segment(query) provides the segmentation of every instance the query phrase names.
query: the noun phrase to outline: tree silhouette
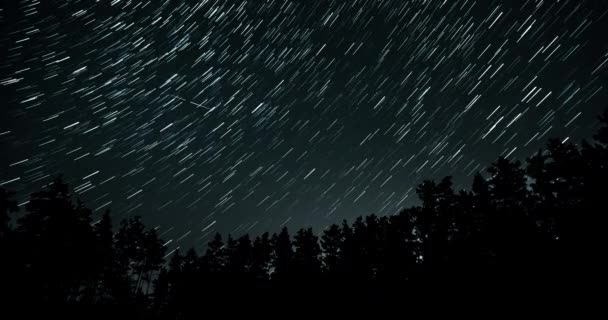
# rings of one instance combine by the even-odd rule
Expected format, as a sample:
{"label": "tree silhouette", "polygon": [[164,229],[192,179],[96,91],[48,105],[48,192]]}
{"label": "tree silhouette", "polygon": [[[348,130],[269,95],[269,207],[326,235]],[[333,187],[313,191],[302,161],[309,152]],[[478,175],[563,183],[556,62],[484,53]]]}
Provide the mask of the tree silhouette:
{"label": "tree silhouette", "polygon": [[113,296],[118,295],[119,288],[116,288],[116,276],[115,272],[116,268],[115,263],[116,259],[114,249],[114,235],[112,229],[112,222],[109,210],[107,210],[99,221],[93,227],[94,232],[96,239],[96,244],[95,248],[96,254],[96,272],[97,277],[94,281],[94,300],[102,302],[111,301]]}
{"label": "tree silhouette", "polygon": [[91,273],[94,254],[90,249],[94,244],[94,236],[91,226],[90,211],[79,202],[76,206],[72,203],[67,184],[63,182],[61,178],[57,178],[41,192],[33,193],[26,207],[28,213],[19,220],[18,230],[26,246],[31,249],[23,253],[23,260],[27,281],[26,285],[31,291],[40,294],[37,298],[41,301],[56,303],[66,303],[81,300],[83,293],[81,289],[91,282]]}
{"label": "tree silhouette", "polygon": [[219,232],[209,242],[201,258],[193,248],[184,254],[176,247],[168,262],[164,259],[167,248],[154,229],[147,229],[139,216],[124,218],[114,234],[110,211],[96,218],[81,200],[72,198],[68,185],[59,177],[31,196],[13,231],[9,215],[19,211],[13,192],[0,189],[0,252],[5,259],[0,264],[2,299],[10,306],[23,301],[31,305],[91,306],[96,305],[115,311],[112,315],[162,319],[197,319],[206,307],[216,307],[227,301],[234,306],[260,307],[270,301],[284,306],[311,301],[313,306],[348,303],[356,306],[411,302],[422,297],[438,305],[441,297],[454,298],[465,293],[469,287],[493,288],[520,287],[518,294],[525,295],[528,288],[546,288],[546,297],[552,297],[550,289],[584,284],[599,286],[606,266],[604,261],[606,213],[606,185],[608,178],[608,110],[600,118],[601,127],[592,142],[583,141],[580,146],[561,139],[550,139],[545,149],[530,156],[525,163],[500,157],[484,171],[474,174],[470,190],[454,190],[451,176],[438,181],[424,180],[416,190],[421,203],[389,216],[370,215],[323,228],[319,238],[312,228],[299,229],[292,238],[285,227],[277,234],[264,233],[252,239],[248,234],[227,237],[225,244]]}
{"label": "tree silhouette", "polygon": [[281,280],[285,281],[290,280],[293,266],[293,250],[291,240],[287,229],[285,226],[279,234],[273,234],[271,242],[273,247],[272,261],[273,263],[274,269],[271,274],[272,280]]}
{"label": "tree silhouette", "polygon": [[169,285],[169,279],[168,272],[166,268],[161,268],[157,278],[154,281],[154,288],[153,299],[151,308],[154,314],[165,316],[168,316]]}
{"label": "tree silhouette", "polygon": [[269,235],[267,232],[260,236],[256,237],[253,243],[251,254],[251,262],[250,271],[254,279],[261,280],[267,280],[270,272],[270,266],[272,250],[272,247]]}
{"label": "tree silhouette", "polygon": [[340,272],[340,268],[342,249],[344,245],[344,236],[339,226],[333,223],[330,227],[323,231],[323,235],[321,237],[321,244],[323,252],[323,259],[324,272],[328,275],[334,277]]}
{"label": "tree silhouette", "polygon": [[387,220],[383,220],[382,227],[381,248],[383,248],[379,262],[380,270],[378,277],[381,280],[390,283],[405,281],[416,272],[416,257],[419,247],[414,231],[414,219],[415,214],[410,210],[402,210],[399,214],[392,216]]}
{"label": "tree silhouette", "polygon": [[15,192],[5,190],[4,188],[0,188],[0,240],[1,242],[5,235],[10,229],[9,223],[10,221],[10,214],[13,213],[18,212],[17,202],[14,200]]}
{"label": "tree silhouette", "polygon": [[[147,285],[146,290],[147,294],[149,291],[152,277],[155,272],[159,271],[164,260],[163,255],[164,257],[166,249],[157,235],[155,230],[151,229],[144,234],[143,247],[144,261],[140,267],[139,271],[140,275],[139,286],[141,289],[143,286],[142,281],[145,281]],[[191,251],[194,252],[193,248]]]}
{"label": "tree silhouette", "polygon": [[299,229],[295,236],[293,244],[295,249],[293,257],[294,272],[300,275],[304,279],[318,278],[321,273],[321,250],[317,236],[314,235],[311,227],[307,229]]}
{"label": "tree silhouette", "polygon": [[124,280],[129,284],[129,289],[134,295],[138,292],[143,270],[143,266],[145,262],[144,242],[145,236],[145,227],[140,216],[135,216],[128,219],[122,219],[119,229],[116,235],[116,240],[115,244],[117,259],[118,273],[126,277]]}
{"label": "tree silhouette", "polygon": [[212,273],[222,273],[227,263],[227,251],[223,242],[221,234],[217,233],[216,234],[213,240],[209,242],[207,250],[203,258],[204,267],[207,272]]}
{"label": "tree silhouette", "polygon": [[0,298],[8,305],[23,296],[24,287],[20,280],[25,278],[24,271],[25,267],[22,263],[21,255],[24,254],[22,250],[27,249],[21,242],[10,225],[10,214],[18,212],[17,202],[14,200],[15,192],[0,188],[0,254],[3,258],[0,262]]}
{"label": "tree silhouette", "polygon": [[452,187],[451,177],[446,177],[438,184],[432,181],[425,181],[415,190],[422,202],[422,207],[417,218],[419,234],[422,240],[422,258],[425,268],[434,279],[438,280],[437,275],[445,273],[441,270],[447,265],[450,230],[453,223],[454,215],[455,196]]}
{"label": "tree silhouette", "polygon": [[598,131],[593,137],[597,142],[605,146],[608,145],[608,108],[605,108],[603,112],[598,118],[600,122],[601,126]]}
{"label": "tree silhouette", "polygon": [[228,255],[226,269],[233,277],[243,281],[250,269],[251,263],[252,245],[248,235],[244,235],[237,240],[234,240],[230,237],[227,244]]}

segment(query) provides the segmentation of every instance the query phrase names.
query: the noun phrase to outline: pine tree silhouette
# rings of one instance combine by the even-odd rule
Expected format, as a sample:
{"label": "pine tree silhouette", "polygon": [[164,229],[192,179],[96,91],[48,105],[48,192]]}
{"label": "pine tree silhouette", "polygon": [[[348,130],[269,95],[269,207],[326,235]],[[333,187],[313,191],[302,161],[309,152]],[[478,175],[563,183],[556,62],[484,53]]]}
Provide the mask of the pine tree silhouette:
{"label": "pine tree silhouette", "polygon": [[18,212],[17,202],[14,200],[15,192],[5,190],[4,188],[0,188],[0,241],[4,241],[3,240],[5,236],[11,229],[9,224],[10,222],[10,214],[13,213]]}
{"label": "pine tree silhouette", "polygon": [[451,176],[438,181],[425,180],[416,189],[421,205],[403,209],[395,215],[358,217],[350,224],[345,220],[339,225],[331,225],[317,234],[310,228],[299,229],[291,238],[287,227],[271,237],[267,232],[252,239],[247,233],[235,238],[228,234],[226,244],[218,232],[209,243],[202,257],[192,248],[183,253],[176,247],[168,262],[164,259],[167,248],[154,229],[147,229],[139,215],[123,219],[115,234],[109,210],[96,219],[83,202],[72,197],[68,185],[59,177],[31,196],[14,230],[9,216],[19,210],[12,191],[0,189],[0,238],[2,299],[11,311],[19,303],[28,303],[33,311],[45,305],[76,307],[99,306],[107,312],[88,312],[86,316],[104,318],[120,316],[163,319],[198,319],[205,309],[228,303],[235,307],[259,308],[271,302],[284,306],[324,306],[350,304],[357,308],[418,301],[426,299],[436,305],[445,300],[454,300],[474,289],[486,293],[512,288],[519,296],[554,298],[569,288],[581,296],[590,291],[582,286],[600,287],[605,273],[606,184],[608,177],[608,110],[600,118],[601,127],[592,142],[583,141],[580,146],[561,139],[550,139],[545,149],[530,156],[525,163],[500,157],[485,170],[474,175],[470,190],[454,190]]}

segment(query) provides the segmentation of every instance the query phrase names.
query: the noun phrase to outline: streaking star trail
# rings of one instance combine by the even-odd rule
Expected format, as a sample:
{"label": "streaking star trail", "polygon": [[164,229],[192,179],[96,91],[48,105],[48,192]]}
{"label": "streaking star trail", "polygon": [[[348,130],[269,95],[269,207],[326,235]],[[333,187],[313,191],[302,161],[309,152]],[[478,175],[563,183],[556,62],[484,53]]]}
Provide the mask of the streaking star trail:
{"label": "streaking star trail", "polygon": [[156,226],[171,248],[203,245],[215,231],[234,234],[310,226],[318,230],[337,221],[371,213],[388,215],[415,203],[415,186],[425,179],[453,175],[457,188],[467,188],[472,175],[500,155],[523,160],[553,136],[577,142],[591,134],[607,101],[608,47],[608,2],[591,0],[539,1],[404,0],[386,1],[211,1],[59,1],[13,0],[0,4],[0,91],[3,100],[0,121],[0,186],[16,190],[23,206],[29,195],[61,173],[97,216],[109,208],[116,219],[141,214],[148,225]]}

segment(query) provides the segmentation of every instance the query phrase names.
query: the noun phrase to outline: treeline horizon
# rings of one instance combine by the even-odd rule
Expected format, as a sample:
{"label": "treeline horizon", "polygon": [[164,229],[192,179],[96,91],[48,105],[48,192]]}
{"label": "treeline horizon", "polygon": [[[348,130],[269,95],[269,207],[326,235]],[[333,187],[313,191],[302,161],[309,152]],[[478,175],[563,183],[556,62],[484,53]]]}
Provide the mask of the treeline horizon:
{"label": "treeline horizon", "polygon": [[215,305],[228,301],[236,305],[257,305],[266,300],[296,303],[313,300],[322,305],[333,299],[354,303],[381,303],[404,296],[414,296],[432,288],[519,285],[523,288],[564,288],[569,285],[591,284],[604,266],[608,181],[608,112],[608,108],[599,118],[602,126],[590,142],[584,140],[578,145],[559,139],[550,139],[546,146],[521,163],[500,157],[483,172],[474,175],[470,190],[454,190],[450,176],[437,181],[426,180],[415,189],[422,205],[407,208],[392,216],[370,215],[326,227],[318,236],[309,228],[301,228],[291,235],[285,226],[279,233],[264,233],[253,238],[246,234],[237,238],[216,234],[203,252],[176,250],[170,255],[154,228],[147,229],[139,215],[123,219],[115,232],[109,210],[96,223],[92,223],[92,211],[78,199],[73,199],[68,185],[58,178],[38,192],[32,194],[23,214],[12,227],[11,216],[19,211],[13,192],[0,188],[0,268],[2,299],[8,305],[96,306],[102,309],[121,309],[146,318],[179,319],[198,317],[203,305]]}

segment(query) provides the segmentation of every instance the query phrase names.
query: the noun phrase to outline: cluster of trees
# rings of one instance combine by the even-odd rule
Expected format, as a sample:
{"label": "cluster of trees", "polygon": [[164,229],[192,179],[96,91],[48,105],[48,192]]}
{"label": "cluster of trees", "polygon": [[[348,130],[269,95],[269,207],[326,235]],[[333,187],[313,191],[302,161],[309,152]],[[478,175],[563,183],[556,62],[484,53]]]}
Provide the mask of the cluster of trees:
{"label": "cluster of trees", "polygon": [[74,203],[69,192],[69,187],[59,177],[41,191],[33,193],[25,206],[27,213],[18,219],[16,229],[12,229],[9,223],[9,214],[19,212],[13,193],[0,188],[0,251],[2,258],[0,269],[2,297],[2,302],[25,303],[32,305],[109,304],[131,305],[136,301],[144,301],[152,288],[152,281],[164,262],[165,248],[154,229],[146,230],[141,218],[137,216],[121,221],[118,231],[114,232],[109,212],[105,213],[98,222],[92,224],[92,213],[79,199]]}
{"label": "cluster of trees", "polygon": [[252,239],[249,235],[224,240],[217,233],[202,255],[191,249],[186,252],[176,251],[164,262],[165,247],[153,229],[146,230],[139,216],[123,220],[115,233],[108,212],[93,225],[90,211],[80,201],[72,202],[67,185],[58,179],[40,192],[33,194],[14,230],[9,225],[9,214],[19,211],[10,191],[0,190],[0,231],[2,256],[7,258],[2,264],[3,290],[15,298],[44,303],[116,305],[129,305],[150,316],[175,319],[197,314],[205,304],[211,306],[227,300],[240,304],[258,304],[263,300],[284,301],[300,301],[306,297],[336,303],[336,297],[351,302],[386,301],[388,293],[421,294],[422,289],[436,286],[520,284],[592,284],[605,266],[603,262],[608,172],[608,110],[599,118],[604,125],[590,143],[583,141],[579,146],[556,139],[550,140],[545,148],[527,159],[526,165],[500,157],[483,172],[475,175],[470,190],[454,190],[450,176],[438,181],[426,180],[416,189],[422,205],[406,209],[395,215],[379,217],[375,215],[357,218],[352,224],[331,225],[317,234],[311,229],[299,229],[292,238],[286,228],[275,234],[264,233]]}

